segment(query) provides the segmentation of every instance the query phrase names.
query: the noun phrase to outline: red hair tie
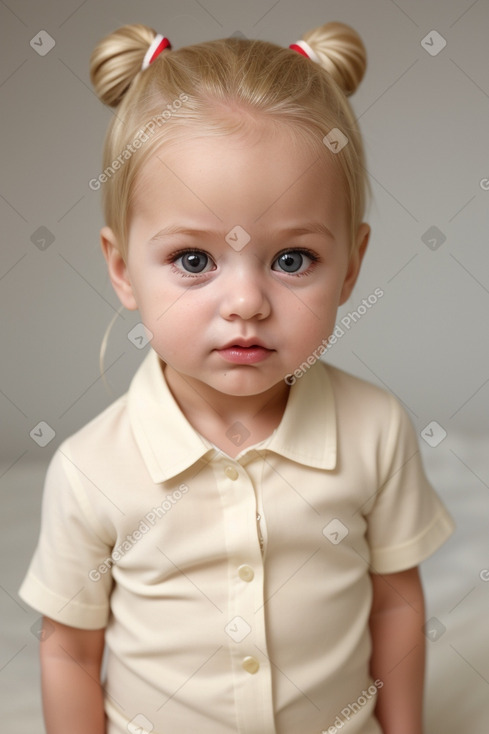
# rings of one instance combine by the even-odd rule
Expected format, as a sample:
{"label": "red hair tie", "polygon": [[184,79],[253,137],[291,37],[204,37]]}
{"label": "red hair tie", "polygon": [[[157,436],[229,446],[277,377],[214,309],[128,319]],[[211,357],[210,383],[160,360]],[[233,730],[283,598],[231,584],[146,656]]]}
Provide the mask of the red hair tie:
{"label": "red hair tie", "polygon": [[148,49],[145,55],[143,60],[141,69],[145,70],[160,54],[165,48],[171,49],[171,45],[169,40],[161,34],[157,34]]}
{"label": "red hair tie", "polygon": [[299,40],[288,47],[292,49],[320,64],[320,60],[318,56],[313,50],[308,43],[302,40]]}

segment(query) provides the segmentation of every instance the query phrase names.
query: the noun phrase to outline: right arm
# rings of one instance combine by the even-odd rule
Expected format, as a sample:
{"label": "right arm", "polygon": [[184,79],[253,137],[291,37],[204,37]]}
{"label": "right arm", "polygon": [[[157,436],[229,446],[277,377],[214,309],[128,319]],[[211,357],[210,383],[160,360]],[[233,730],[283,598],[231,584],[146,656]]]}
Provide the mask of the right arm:
{"label": "right arm", "polygon": [[67,626],[44,617],[45,637],[40,644],[43,710],[47,734],[105,734],[106,729],[103,699],[103,691],[100,680],[100,672],[104,648],[105,629],[87,630]]}

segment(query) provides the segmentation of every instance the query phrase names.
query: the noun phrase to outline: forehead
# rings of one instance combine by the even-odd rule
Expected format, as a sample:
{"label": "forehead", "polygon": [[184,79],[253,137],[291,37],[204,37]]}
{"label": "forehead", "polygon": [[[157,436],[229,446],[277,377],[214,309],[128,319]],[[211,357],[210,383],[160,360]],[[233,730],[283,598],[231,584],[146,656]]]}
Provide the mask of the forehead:
{"label": "forehead", "polygon": [[167,213],[178,216],[188,213],[223,222],[232,222],[232,226],[246,222],[248,226],[271,223],[275,220],[293,215],[315,218],[325,218],[330,223],[344,221],[346,213],[346,200],[341,172],[332,154],[296,135],[290,129],[273,126],[257,126],[243,135],[223,135],[208,137],[194,137],[187,135],[171,145],[163,145],[150,156],[139,172],[133,192],[131,205],[132,215],[136,217],[160,218]]}

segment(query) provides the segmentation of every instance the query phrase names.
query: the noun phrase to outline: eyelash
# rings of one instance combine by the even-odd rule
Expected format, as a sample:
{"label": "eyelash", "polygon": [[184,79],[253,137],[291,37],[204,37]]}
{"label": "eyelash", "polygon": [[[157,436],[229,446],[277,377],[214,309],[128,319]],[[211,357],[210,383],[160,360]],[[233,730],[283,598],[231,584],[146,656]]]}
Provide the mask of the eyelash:
{"label": "eyelash", "polygon": [[[274,262],[282,255],[289,252],[299,253],[304,255],[308,257],[311,261],[311,265],[319,262],[320,258],[317,254],[306,248],[296,247],[298,248],[286,248],[281,251],[274,257]],[[281,271],[287,275],[290,275],[294,277],[298,277],[309,276],[314,268],[312,269],[310,265],[308,269],[300,273],[288,273],[285,271]]]}
{"label": "eyelash", "polygon": [[192,273],[186,272],[177,268],[174,264],[179,258],[187,254],[196,253],[204,255],[211,259],[212,259],[208,253],[200,249],[196,248],[185,248],[175,252],[168,258],[168,262],[172,265],[172,270],[178,275],[185,278],[201,278],[209,273]]}
{"label": "eyelash", "polygon": [[[206,273],[197,273],[193,274],[176,268],[174,264],[179,258],[187,254],[194,253],[198,253],[206,256],[212,260],[211,256],[203,250],[196,248],[186,248],[174,252],[167,260],[172,266],[172,270],[181,277],[188,278],[201,278],[213,271],[209,271]],[[285,248],[276,255],[273,262],[274,262],[282,255],[289,252],[299,253],[308,257],[314,264],[321,260],[317,254],[306,248],[297,248]],[[309,276],[312,271],[309,267],[306,271],[299,273],[286,273],[286,271],[282,271],[285,275],[290,275],[294,277],[298,277]]]}

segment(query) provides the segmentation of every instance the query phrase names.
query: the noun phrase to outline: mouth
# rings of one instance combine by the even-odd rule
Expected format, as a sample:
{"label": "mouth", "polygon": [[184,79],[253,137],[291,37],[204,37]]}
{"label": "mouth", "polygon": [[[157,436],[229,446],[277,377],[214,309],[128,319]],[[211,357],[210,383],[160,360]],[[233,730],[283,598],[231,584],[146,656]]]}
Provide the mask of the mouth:
{"label": "mouth", "polygon": [[254,337],[246,339],[239,337],[236,340],[228,342],[227,344],[219,348],[220,349],[239,348],[237,349],[260,348],[267,349],[267,348],[262,341]]}
{"label": "mouth", "polygon": [[217,352],[225,361],[237,364],[255,364],[263,361],[269,357],[275,350],[267,348],[258,340],[253,338],[249,339],[242,339],[240,338],[216,350]]}

